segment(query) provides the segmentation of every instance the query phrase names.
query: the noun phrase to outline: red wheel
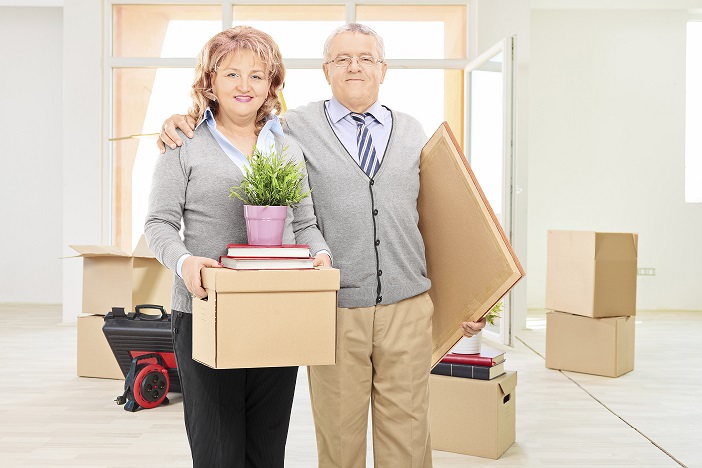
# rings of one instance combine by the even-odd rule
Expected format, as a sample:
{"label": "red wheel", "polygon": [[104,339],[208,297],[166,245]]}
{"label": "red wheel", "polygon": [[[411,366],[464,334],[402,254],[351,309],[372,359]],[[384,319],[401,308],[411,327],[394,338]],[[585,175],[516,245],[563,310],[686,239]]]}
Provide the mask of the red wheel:
{"label": "red wheel", "polygon": [[156,407],[164,401],[169,390],[170,382],[168,372],[163,366],[156,364],[148,364],[137,372],[135,379],[133,388],[134,398],[137,404],[142,407],[148,409]]}

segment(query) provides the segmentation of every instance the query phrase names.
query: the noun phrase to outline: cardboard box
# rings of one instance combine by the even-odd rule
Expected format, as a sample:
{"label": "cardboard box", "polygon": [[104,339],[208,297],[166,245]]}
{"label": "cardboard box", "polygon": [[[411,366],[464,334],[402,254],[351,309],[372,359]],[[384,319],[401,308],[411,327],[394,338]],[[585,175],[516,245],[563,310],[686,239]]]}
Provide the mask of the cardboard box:
{"label": "cardboard box", "polygon": [[70,245],[83,259],[83,299],[82,312],[86,314],[99,314],[104,315],[114,307],[123,307],[128,311],[133,311],[135,306],[141,304],[159,304],[170,310],[172,289],[173,273],[158,262],[149,249],[143,235],[134,251],[131,255],[114,246]]}
{"label": "cardboard box", "polygon": [[517,372],[511,371],[490,381],[435,375],[430,376],[430,401],[429,412],[432,449],[497,459],[514,443],[516,436],[515,428]]}
{"label": "cardboard box", "polygon": [[546,367],[554,369],[565,370],[612,377],[617,377],[634,369],[635,329],[635,318],[631,316],[600,318],[593,318],[552,311],[547,313],[546,346]]}
{"label": "cardboard box", "polygon": [[638,235],[631,233],[608,233],[581,231],[560,231],[550,230],[548,234],[546,292],[545,305],[548,309],[591,317],[607,317],[635,315],[636,311],[637,247]]}
{"label": "cardboard box", "polygon": [[429,293],[434,305],[432,367],[458,342],[462,335],[459,326],[461,322],[479,320],[525,275],[524,271],[467,161],[447,124],[443,123],[423,148],[420,159],[420,190],[418,199],[419,227],[424,240],[427,264],[427,274],[432,283]]}
{"label": "cardboard box", "polygon": [[81,377],[92,377],[124,380],[124,376],[114,355],[104,335],[102,328],[104,321],[104,316],[100,315],[91,315],[86,314],[78,316],[77,323],[77,375]]}
{"label": "cardboard box", "polygon": [[207,300],[193,298],[193,359],[214,368],[238,368],[336,364],[336,316],[337,294],[340,284],[340,271],[334,268],[302,270],[235,270],[220,268],[207,268],[202,270],[203,287],[209,292]]}

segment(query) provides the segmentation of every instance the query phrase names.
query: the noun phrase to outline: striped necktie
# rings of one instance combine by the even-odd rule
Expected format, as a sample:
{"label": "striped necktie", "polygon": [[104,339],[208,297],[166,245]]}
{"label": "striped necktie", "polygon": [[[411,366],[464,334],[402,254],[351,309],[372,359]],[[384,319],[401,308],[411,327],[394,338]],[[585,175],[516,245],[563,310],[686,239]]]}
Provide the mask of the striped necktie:
{"label": "striped necktie", "polygon": [[368,128],[365,122],[365,117],[372,115],[369,113],[364,114],[354,113],[349,113],[357,125],[357,140],[359,164],[361,168],[369,177],[373,177],[378,168],[379,164],[372,138]]}

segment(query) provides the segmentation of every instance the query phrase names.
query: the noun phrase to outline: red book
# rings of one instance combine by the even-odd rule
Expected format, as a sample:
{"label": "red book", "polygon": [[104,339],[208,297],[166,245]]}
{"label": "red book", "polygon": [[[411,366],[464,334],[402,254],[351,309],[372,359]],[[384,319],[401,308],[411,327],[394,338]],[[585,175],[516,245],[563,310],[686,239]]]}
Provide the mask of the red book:
{"label": "red book", "polygon": [[498,349],[495,349],[483,346],[479,354],[464,354],[450,353],[445,356],[440,362],[455,364],[462,364],[484,366],[494,366],[505,360],[505,352]]}
{"label": "red book", "polygon": [[297,258],[306,258],[310,257],[310,250],[308,245],[300,244],[291,244],[272,246],[262,246],[243,244],[229,244],[227,247],[228,251],[226,256],[235,257],[274,257]]}
{"label": "red book", "polygon": [[310,257],[303,258],[273,257],[243,257],[221,256],[219,261],[226,268],[242,270],[266,270],[303,269],[312,269],[314,258]]}

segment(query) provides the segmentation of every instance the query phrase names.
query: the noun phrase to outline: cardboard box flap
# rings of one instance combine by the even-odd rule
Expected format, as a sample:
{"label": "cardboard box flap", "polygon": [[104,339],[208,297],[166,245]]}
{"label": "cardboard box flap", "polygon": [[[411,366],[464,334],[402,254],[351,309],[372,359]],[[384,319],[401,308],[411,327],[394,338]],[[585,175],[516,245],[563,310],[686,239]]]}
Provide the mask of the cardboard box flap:
{"label": "cardboard box flap", "polygon": [[505,396],[513,392],[516,387],[517,383],[517,374],[518,373],[514,372],[503,380],[498,383],[502,392]]}
{"label": "cardboard box flap", "polygon": [[340,274],[338,269],[330,268],[324,268],[305,270],[237,270],[222,268],[204,268],[202,272],[203,287],[207,289],[216,289],[218,293],[225,292],[289,292],[312,291],[325,291],[338,290],[340,286]]}
{"label": "cardboard box flap", "polygon": [[79,253],[81,257],[113,256],[124,257],[130,257],[131,255],[125,252],[117,247],[113,246],[87,245],[68,245],[73,249]]}
{"label": "cardboard box flap", "polygon": [[419,225],[425,244],[428,276],[432,283],[429,293],[434,304],[432,367],[463,337],[458,327],[462,321],[480,320],[524,275],[524,271],[467,161],[447,124],[443,123],[423,148],[420,159],[420,191],[418,199]]}
{"label": "cardboard box flap", "polygon": [[637,251],[638,235],[634,233],[595,233],[597,239],[596,244],[595,258],[605,257],[609,260],[620,261],[631,261],[635,262],[637,258]]}
{"label": "cardboard box flap", "polygon": [[549,230],[547,252],[549,257],[581,258],[594,259],[601,257],[606,257],[611,260],[629,260],[637,256],[638,235],[631,233],[610,233],[587,231],[571,231]]}
{"label": "cardboard box flap", "polygon": [[133,257],[146,258],[155,258],[155,257],[149,248],[146,241],[144,233],[142,235],[135,248],[132,255]]}

